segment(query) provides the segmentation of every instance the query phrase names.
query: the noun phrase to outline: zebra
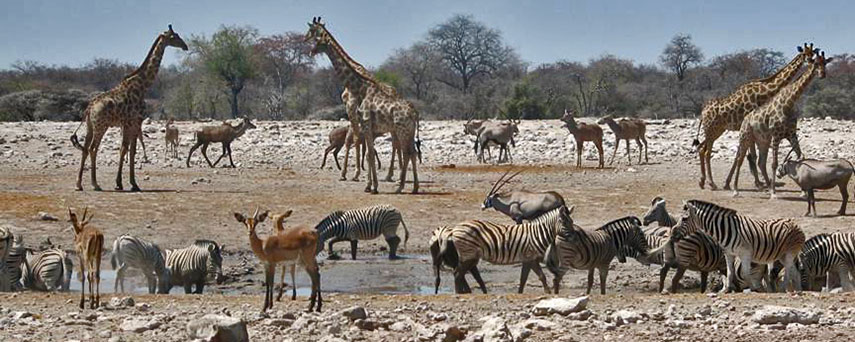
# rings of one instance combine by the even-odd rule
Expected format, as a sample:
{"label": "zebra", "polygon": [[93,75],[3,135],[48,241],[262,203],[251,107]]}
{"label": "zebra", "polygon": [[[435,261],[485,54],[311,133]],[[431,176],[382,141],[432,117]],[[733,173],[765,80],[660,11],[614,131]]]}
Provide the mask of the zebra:
{"label": "zebra", "polygon": [[656,197],[652,200],[650,209],[645,214],[642,219],[644,227],[656,222],[661,227],[674,227],[678,222],[678,218],[669,214],[666,209],[666,201],[660,197]]}
{"label": "zebra", "polygon": [[[213,277],[217,284],[223,283],[222,268],[222,247],[215,242],[208,240],[196,240],[193,245],[180,249],[167,249],[165,258],[167,278],[169,279],[169,283],[162,283],[166,287],[158,290],[161,293],[168,293],[173,286],[183,286],[186,294],[192,293],[201,294],[203,290],[207,278]],[[193,289],[193,284],[197,285],[194,292]]]}
{"label": "zebra", "polygon": [[[435,294],[438,294],[440,283],[440,273],[444,266],[452,269],[456,268],[459,262],[459,257],[453,242],[448,240],[451,235],[451,226],[440,226],[434,230],[429,241],[429,248],[431,255],[435,276]],[[487,294],[486,286],[476,265],[470,269],[470,273],[478,283],[483,293]],[[471,288],[466,291],[471,292]]]}
{"label": "zebra", "polygon": [[73,264],[71,259],[66,252],[56,248],[52,248],[39,252],[34,252],[30,249],[26,249],[26,256],[24,261],[21,265],[21,284],[24,288],[32,290],[53,292],[57,290],[68,291],[73,271]]}
{"label": "zebra", "polygon": [[350,241],[352,260],[356,259],[358,240],[369,240],[377,238],[382,234],[385,238],[389,246],[389,259],[397,259],[397,249],[401,240],[396,233],[398,226],[402,224],[405,234],[404,247],[409,237],[409,232],[400,212],[395,208],[388,205],[378,205],[369,207],[345,211],[338,210],[331,213],[322,220],[315,228],[318,232],[320,237],[319,241],[318,252],[322,251],[326,240],[330,240],[329,245],[330,255],[333,256],[333,244],[342,241]]}
{"label": "zebra", "polygon": [[458,254],[459,260],[458,264],[454,271],[455,281],[455,289],[457,293],[469,293],[469,288],[464,275],[475,267],[481,259],[494,264],[508,265],[513,264],[522,264],[520,283],[518,292],[522,294],[529,272],[533,270],[541,281],[545,292],[550,294],[550,289],[540,265],[550,246],[554,244],[557,236],[563,234],[567,234],[575,228],[571,216],[574,207],[561,206],[546,213],[531,222],[510,226],[475,220],[465,221],[453,227],[448,243],[452,243]]}
{"label": "zebra", "polygon": [[[851,291],[853,287],[850,274],[853,270],[853,261],[855,261],[855,234],[849,233],[838,233],[830,234],[824,233],[812,237],[806,241],[803,249],[798,259],[801,274],[802,286],[809,290],[818,290],[815,283],[817,278],[826,277],[826,290],[832,289],[835,272],[844,291]],[[778,270],[772,272],[777,273]]]}
{"label": "zebra", "polygon": [[[9,233],[13,235],[11,238],[11,245],[5,258],[4,262],[6,282],[9,291],[17,291],[21,290],[21,282],[20,282],[22,274],[21,270],[21,266],[25,260],[26,256],[26,249],[23,244],[23,239],[21,234],[13,234],[10,229],[6,228]],[[0,276],[1,280],[4,276]],[[0,288],[4,287],[1,284]]]}
{"label": "zebra", "polygon": [[[784,281],[786,287],[800,290],[801,286],[799,272],[794,262],[805,242],[805,235],[793,219],[772,219],[762,220],[740,215],[735,210],[719,206],[715,204],[699,200],[684,201],[684,212],[683,220],[687,222],[672,229],[671,241],[675,242],[696,231],[703,230],[721,247],[724,253],[727,267],[727,281],[720,292],[728,292],[736,289],[734,261],[737,256],[742,263],[772,264],[776,261],[781,261],[785,270]],[[743,268],[741,272],[744,279],[750,279],[752,291],[761,289],[760,281],[750,277],[750,268]]]}
{"label": "zebra", "polygon": [[587,231],[583,229],[575,229],[569,234],[561,235],[556,238],[555,245],[547,259],[547,265],[552,273],[555,274],[554,287],[557,294],[559,289],[561,280],[570,267],[588,271],[587,292],[589,295],[593,284],[594,269],[598,269],[600,277],[600,293],[605,295],[605,287],[609,265],[616,256],[621,263],[626,262],[626,246],[637,250],[640,255],[649,255],[647,240],[640,227],[641,222],[637,217],[629,216],[608,223],[594,231]]}
{"label": "zebra", "polygon": [[11,285],[6,265],[6,260],[12,246],[14,235],[7,227],[0,226],[0,292],[7,292],[11,290]]}
{"label": "zebra", "polygon": [[154,295],[156,287],[161,290],[166,288],[169,281],[164,259],[160,248],[155,244],[146,240],[125,234],[117,237],[113,244],[110,262],[113,269],[116,270],[116,278],[114,284],[114,292],[118,293],[121,285],[121,292],[124,292],[124,284],[125,272],[130,268],[136,268],[142,271],[143,275],[146,277],[149,293]]}

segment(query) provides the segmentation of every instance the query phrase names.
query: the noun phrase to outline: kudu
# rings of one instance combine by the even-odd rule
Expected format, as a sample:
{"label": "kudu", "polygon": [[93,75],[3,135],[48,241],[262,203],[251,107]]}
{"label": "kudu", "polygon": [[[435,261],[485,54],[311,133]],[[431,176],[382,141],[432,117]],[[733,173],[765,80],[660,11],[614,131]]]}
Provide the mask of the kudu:
{"label": "kudu", "polygon": [[[195,145],[190,150],[186,162],[186,166],[190,168],[190,160],[194,151],[201,146],[202,148],[202,154],[210,167],[215,167],[222,158],[227,154],[232,168],[236,167],[232,159],[232,153],[230,145],[233,141],[244,134],[246,130],[256,128],[256,127],[248,118],[244,118],[238,126],[232,126],[224,122],[221,126],[207,126],[203,128],[195,133],[196,139]],[[221,142],[223,146],[222,154],[215,163],[211,163],[206,153],[208,145],[213,142]]]}
{"label": "kudu", "polygon": [[644,152],[645,163],[649,162],[647,154],[646,125],[644,121],[640,119],[623,119],[617,121],[610,115],[603,118],[596,123],[601,124],[607,124],[615,134],[615,148],[612,156],[610,159],[609,164],[613,163],[619,146],[620,140],[626,140],[627,157],[630,165],[632,163],[629,143],[630,139],[636,140],[639,150],[639,154],[638,163],[641,164],[642,148]]}
{"label": "kudu", "polygon": [[603,168],[604,166],[603,134],[603,130],[600,126],[595,124],[577,123],[574,118],[572,111],[567,111],[565,108],[564,113],[561,119],[565,124],[565,126],[574,137],[576,144],[576,168],[582,168],[582,153],[584,146],[584,142],[588,141],[593,142],[598,151],[599,157],[599,161],[598,168]]}
{"label": "kudu", "polygon": [[553,191],[539,192],[535,192],[520,190],[500,192],[503,186],[507,184],[515,177],[520,174],[522,170],[517,172],[506,178],[510,170],[503,174],[493,186],[487,195],[481,207],[482,210],[492,208],[508,216],[519,225],[525,220],[531,220],[536,218],[549,211],[559,207],[565,205],[565,201],[561,195]]}

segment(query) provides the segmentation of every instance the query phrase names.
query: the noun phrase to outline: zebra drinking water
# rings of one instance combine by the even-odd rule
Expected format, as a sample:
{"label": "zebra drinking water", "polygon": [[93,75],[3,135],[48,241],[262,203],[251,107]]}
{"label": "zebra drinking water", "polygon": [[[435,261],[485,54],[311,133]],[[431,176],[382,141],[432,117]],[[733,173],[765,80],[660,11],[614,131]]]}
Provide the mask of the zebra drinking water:
{"label": "zebra drinking water", "polygon": [[331,213],[326,217],[315,227],[320,236],[318,250],[319,252],[323,250],[325,241],[329,240],[330,256],[333,252],[333,244],[342,241],[350,241],[352,259],[356,260],[356,251],[359,240],[371,240],[383,235],[389,246],[389,259],[396,259],[398,246],[401,240],[396,231],[399,225],[403,226],[405,236],[404,243],[405,247],[409,236],[409,232],[400,212],[395,208],[388,205],[379,205],[365,208],[343,211],[339,210]]}
{"label": "zebra drinking water", "polygon": [[150,294],[154,294],[156,285],[158,289],[165,289],[169,281],[165,266],[165,262],[160,248],[155,244],[146,240],[129,235],[121,235],[114,241],[110,263],[116,271],[116,277],[114,285],[114,292],[119,292],[119,287],[121,287],[121,292],[124,292],[124,283],[125,273],[128,269],[133,268],[139,269],[143,274],[147,280],[148,290]]}
{"label": "zebra drinking water", "polygon": [[[215,242],[208,240],[196,240],[193,245],[180,249],[166,250],[166,260],[167,275],[169,282],[164,284],[165,288],[157,290],[161,293],[168,293],[173,286],[183,286],[187,294],[191,293],[201,294],[207,279],[212,277],[219,284],[223,282],[222,269],[222,262],[221,247]],[[193,285],[197,286],[193,292]]]}
{"label": "zebra drinking water", "polygon": [[39,252],[34,252],[31,250],[27,250],[25,259],[21,266],[21,283],[24,288],[32,290],[53,292],[59,290],[68,292],[73,270],[73,264],[71,258],[62,250],[56,248],[52,248]]}

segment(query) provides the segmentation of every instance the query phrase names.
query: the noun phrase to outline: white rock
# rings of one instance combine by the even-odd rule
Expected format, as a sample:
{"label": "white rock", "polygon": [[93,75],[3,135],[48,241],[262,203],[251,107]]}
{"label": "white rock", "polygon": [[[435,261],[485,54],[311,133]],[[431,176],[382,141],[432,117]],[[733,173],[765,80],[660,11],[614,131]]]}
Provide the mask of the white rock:
{"label": "white rock", "polygon": [[193,339],[203,339],[209,341],[232,342],[248,342],[249,340],[246,323],[241,319],[222,315],[208,314],[199,319],[194,320],[189,322],[186,328],[188,336]]}
{"label": "white rock", "polygon": [[160,320],[155,319],[151,319],[134,317],[129,317],[124,320],[120,325],[120,329],[124,331],[139,333],[158,328],[161,324]]}
{"label": "white rock", "polygon": [[582,311],[586,308],[589,298],[588,296],[584,296],[572,299],[568,298],[553,298],[542,300],[535,305],[532,311],[536,316],[542,316],[556,313],[562,315],[566,315]]}
{"label": "white rock", "polygon": [[616,325],[621,326],[621,325],[630,324],[638,322],[642,320],[642,316],[638,313],[633,311],[625,310],[619,310],[612,315],[612,319]]}
{"label": "white rock", "polygon": [[818,312],[780,306],[773,306],[769,305],[757,310],[751,318],[752,321],[761,324],[773,324],[780,323],[784,324],[797,323],[808,325],[818,323],[822,315]]}

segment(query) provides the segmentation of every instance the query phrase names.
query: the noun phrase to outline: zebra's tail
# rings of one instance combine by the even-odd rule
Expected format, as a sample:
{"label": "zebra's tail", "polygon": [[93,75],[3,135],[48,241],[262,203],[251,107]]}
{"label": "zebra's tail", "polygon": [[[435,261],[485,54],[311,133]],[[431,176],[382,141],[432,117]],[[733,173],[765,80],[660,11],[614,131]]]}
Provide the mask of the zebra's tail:
{"label": "zebra's tail", "polygon": [[121,239],[116,239],[113,244],[112,249],[112,251],[110,261],[111,266],[113,270],[116,270],[118,266],[118,260],[117,256],[119,253],[120,246],[119,241]]}
{"label": "zebra's tail", "polygon": [[401,221],[402,227],[403,225],[405,235],[403,248],[406,248],[407,242],[409,238],[409,233],[406,225],[403,219]]}

